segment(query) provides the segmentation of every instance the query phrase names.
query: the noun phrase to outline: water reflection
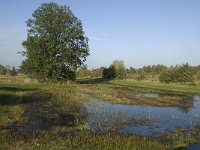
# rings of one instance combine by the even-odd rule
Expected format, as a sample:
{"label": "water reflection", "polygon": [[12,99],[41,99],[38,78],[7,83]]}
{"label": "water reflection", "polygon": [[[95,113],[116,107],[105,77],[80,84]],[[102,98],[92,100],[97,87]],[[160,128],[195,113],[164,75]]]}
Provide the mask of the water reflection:
{"label": "water reflection", "polygon": [[180,105],[181,104],[184,104],[184,106],[180,107],[176,107],[179,109],[184,112],[186,112],[186,113],[190,111],[190,109],[192,109],[194,105],[195,99],[194,97],[189,97],[191,98],[186,98],[179,100]]}
{"label": "water reflection", "polygon": [[185,103],[189,106],[184,108],[168,107],[160,107],[140,105],[131,105],[113,104],[103,101],[95,99],[91,100],[91,102],[85,103],[85,106],[87,114],[87,119],[90,127],[94,132],[103,133],[109,132],[124,133],[133,134],[146,135],[150,136],[158,132],[167,132],[174,129],[178,127],[185,128],[189,128],[195,125],[200,124],[200,96],[196,96],[191,99],[185,99],[180,102]]}
{"label": "water reflection", "polygon": [[159,94],[153,93],[141,93],[133,95],[138,98],[142,97],[149,98],[155,98],[159,97]]}

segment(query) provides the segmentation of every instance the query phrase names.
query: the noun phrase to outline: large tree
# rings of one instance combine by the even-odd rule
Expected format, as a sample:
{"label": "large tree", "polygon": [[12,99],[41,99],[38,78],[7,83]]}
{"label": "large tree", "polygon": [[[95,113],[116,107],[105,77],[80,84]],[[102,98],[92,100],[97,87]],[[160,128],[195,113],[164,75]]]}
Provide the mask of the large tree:
{"label": "large tree", "polygon": [[89,54],[88,38],[84,36],[84,33],[81,21],[77,18],[73,14],[69,7],[59,5],[51,2],[43,4],[33,12],[32,17],[27,22],[28,31],[27,38],[22,44],[26,50],[21,53],[27,58],[22,62],[21,68],[23,72],[27,74],[32,75],[39,79],[46,80],[68,80],[75,79],[75,72],[84,62]]}

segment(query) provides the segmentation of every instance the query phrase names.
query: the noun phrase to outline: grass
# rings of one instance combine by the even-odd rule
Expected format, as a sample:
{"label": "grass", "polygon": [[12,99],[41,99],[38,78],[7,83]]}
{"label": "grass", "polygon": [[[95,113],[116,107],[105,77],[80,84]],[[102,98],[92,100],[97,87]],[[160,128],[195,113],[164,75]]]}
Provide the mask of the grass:
{"label": "grass", "polygon": [[42,87],[41,86],[40,84],[15,84],[17,83],[12,84],[8,83],[10,84],[0,84],[0,125],[3,125],[7,123],[7,122],[11,123],[12,122],[18,121],[21,115],[23,114],[24,110],[23,106],[22,105],[22,96],[26,91],[39,90],[37,89]]}
{"label": "grass", "polygon": [[165,136],[164,139],[164,140],[170,142],[168,143],[172,143],[171,144],[174,149],[184,148],[188,146],[189,145],[196,143],[198,143],[200,139],[199,134],[200,136],[200,126],[195,126],[189,129],[190,130],[186,130],[179,128],[175,129],[172,133]]}
{"label": "grass", "polygon": [[[135,149],[139,150],[152,149],[169,149],[172,143],[176,148],[180,147],[183,140],[178,140],[179,144],[171,142],[170,137],[166,140],[168,143],[154,139],[132,135],[114,135],[104,134],[106,135],[96,134],[91,132],[87,123],[83,105],[82,104],[86,98],[79,95],[80,90],[104,98],[108,101],[113,99],[118,100],[121,102],[133,100],[128,97],[133,90],[135,94],[142,91],[149,92],[154,92],[154,89],[144,89],[115,85],[114,83],[110,84],[106,84],[99,80],[98,83],[94,79],[91,84],[86,83],[78,84],[70,84],[66,83],[62,84],[42,84],[35,82],[26,82],[29,80],[24,77],[19,77],[20,79],[9,77],[7,77],[8,83],[6,83],[6,77],[3,77],[3,83],[0,77],[0,145],[0,149],[98,149]],[[170,101],[175,101],[176,97],[172,97]],[[185,94],[180,93],[178,97]],[[188,139],[191,143],[192,139]],[[144,98],[143,102],[146,103]],[[123,95],[126,97],[121,97]]]}
{"label": "grass", "polygon": [[[162,91],[154,89],[143,88],[128,86],[123,86],[119,85],[102,83],[100,84],[87,84],[83,83],[77,87],[79,90],[92,96],[93,97],[111,102],[111,103],[128,104],[133,104],[140,105],[142,104],[156,106],[161,106],[170,107],[168,106],[179,107],[185,109],[191,108],[192,104],[191,100],[184,100],[184,101],[181,99],[186,99],[190,97],[192,95],[180,92],[168,91]],[[143,94],[147,94],[145,93],[150,94],[150,93],[154,94],[155,93],[159,95],[156,97],[150,97],[140,96]]]}
{"label": "grass", "polygon": [[28,78],[28,77],[23,75],[15,76],[7,76],[9,75],[2,76],[1,74],[0,78],[0,82],[1,84],[6,83],[7,84],[11,83],[12,85],[14,83],[19,84],[17,83],[21,84],[21,83],[25,84],[29,84],[32,83],[30,84],[37,83],[38,83],[37,80]]}
{"label": "grass", "polygon": [[[84,150],[88,150],[92,149],[99,150],[105,149],[106,150],[122,150],[120,149],[129,150],[153,150],[157,149],[162,150],[169,149],[169,147],[156,141],[152,140],[148,138],[135,136],[121,135],[105,135],[83,134],[79,134],[71,136],[63,137],[50,133],[42,132],[44,133],[38,133],[36,137],[30,136],[33,138],[27,138],[27,136],[22,137],[22,136],[18,137],[18,135],[13,135],[8,134],[0,136],[0,143],[1,141],[0,149],[11,149],[15,146],[15,149],[31,149],[53,150],[55,149],[62,150],[66,149],[71,150],[77,149]],[[6,139],[12,139],[8,141]]]}
{"label": "grass", "polygon": [[157,82],[145,82],[141,81],[127,80],[110,80],[112,81],[108,81],[108,83],[121,85],[130,86],[141,87],[145,88],[149,88],[163,90],[173,91],[180,92],[189,93],[200,94],[200,86],[193,85],[179,84],[175,84],[169,83],[169,84]]}

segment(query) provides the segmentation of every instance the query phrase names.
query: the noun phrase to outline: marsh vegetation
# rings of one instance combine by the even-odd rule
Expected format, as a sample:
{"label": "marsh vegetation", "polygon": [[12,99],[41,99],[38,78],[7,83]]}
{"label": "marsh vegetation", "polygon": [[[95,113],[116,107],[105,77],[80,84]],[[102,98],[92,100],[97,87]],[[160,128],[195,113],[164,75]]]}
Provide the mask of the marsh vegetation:
{"label": "marsh vegetation", "polygon": [[199,119],[200,115],[199,108],[200,101],[198,95],[191,93],[169,91],[137,87],[116,85],[104,80],[83,80],[76,83],[70,82],[60,84],[50,83],[43,84],[39,83],[35,80],[30,79],[24,76],[19,77],[3,77],[0,84],[0,129],[1,134],[0,139],[1,143],[0,148],[5,149],[13,149],[14,147],[18,149],[66,149],[74,149],[107,149],[167,149],[183,147],[199,141],[200,125]]}
{"label": "marsh vegetation", "polygon": [[119,149],[124,148],[128,149],[132,148],[141,149],[147,149],[151,148],[162,149],[167,149],[166,145],[155,140],[145,137],[122,135],[104,134],[106,135],[98,134],[91,130],[87,120],[87,114],[83,103],[88,102],[88,99],[79,95],[77,87],[82,85],[79,85],[70,83],[62,84],[41,84],[31,80],[27,83],[28,78],[23,77],[25,82],[17,83],[19,79],[12,83],[9,83],[12,77],[7,77],[8,83],[6,82],[5,77],[1,80],[0,89],[0,133],[1,149],[43,149],[93,149],[94,147],[98,149],[112,149],[114,148]]}

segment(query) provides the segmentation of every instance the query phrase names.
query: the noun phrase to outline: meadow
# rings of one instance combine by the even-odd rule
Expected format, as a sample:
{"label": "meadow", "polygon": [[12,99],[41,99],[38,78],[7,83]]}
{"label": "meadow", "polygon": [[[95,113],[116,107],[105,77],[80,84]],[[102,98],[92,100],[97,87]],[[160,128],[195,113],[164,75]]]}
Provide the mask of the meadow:
{"label": "meadow", "polygon": [[[157,135],[152,137],[133,134],[111,132],[101,133],[91,129],[91,126],[88,122],[88,116],[85,104],[93,98],[97,98],[112,104],[143,105],[147,105],[159,107],[169,107],[184,108],[186,109],[192,107],[190,103],[180,103],[181,99],[195,94],[199,87],[189,85],[190,88],[197,88],[194,93],[187,89],[188,85],[182,85],[180,90],[178,85],[175,91],[165,87],[156,86],[152,84],[151,87],[145,88],[145,84],[141,83],[142,87],[132,82],[127,86],[127,81],[103,81],[99,79],[91,80],[78,80],[77,82],[55,83],[38,83],[36,80],[30,79],[24,76],[10,77],[5,77],[0,77],[0,149],[83,149],[153,149],[170,149],[183,147],[198,142],[199,127],[191,128],[188,130],[177,129],[170,133]],[[157,93],[163,96],[159,97],[150,95],[148,99],[139,94],[144,93],[152,94]]]}

